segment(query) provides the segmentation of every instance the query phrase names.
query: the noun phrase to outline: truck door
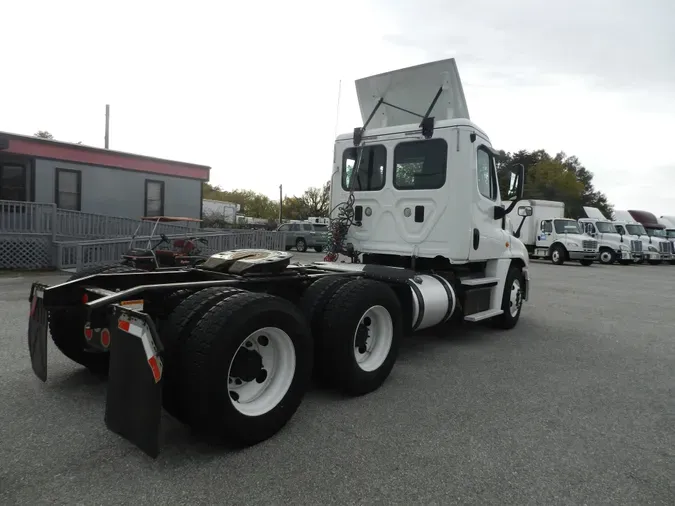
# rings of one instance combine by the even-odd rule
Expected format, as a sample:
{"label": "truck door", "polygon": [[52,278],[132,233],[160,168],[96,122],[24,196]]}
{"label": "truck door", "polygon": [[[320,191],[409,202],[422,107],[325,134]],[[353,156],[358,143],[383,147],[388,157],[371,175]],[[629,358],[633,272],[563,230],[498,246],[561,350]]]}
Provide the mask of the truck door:
{"label": "truck door", "polygon": [[507,234],[502,228],[501,220],[494,220],[494,207],[500,205],[499,189],[494,159],[491,149],[485,145],[478,145],[476,149],[475,178],[473,182],[475,195],[474,200],[477,204],[472,217],[472,245],[469,256],[469,260],[482,260],[494,258],[499,258],[506,248]]}
{"label": "truck door", "polygon": [[553,233],[553,227],[552,220],[542,220],[540,224],[539,230],[536,243],[536,246],[540,248],[549,248],[552,244],[554,240]]}

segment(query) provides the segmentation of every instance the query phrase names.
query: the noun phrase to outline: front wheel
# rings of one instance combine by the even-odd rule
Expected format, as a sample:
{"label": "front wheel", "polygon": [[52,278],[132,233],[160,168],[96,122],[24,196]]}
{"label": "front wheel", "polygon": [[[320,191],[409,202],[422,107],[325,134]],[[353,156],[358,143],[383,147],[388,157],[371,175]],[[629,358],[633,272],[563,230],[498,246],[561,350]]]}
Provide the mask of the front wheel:
{"label": "front wheel", "polygon": [[296,244],[296,248],[298,252],[305,252],[307,249],[307,245],[304,239],[300,238],[301,239],[297,239]]}
{"label": "front wheel", "polygon": [[587,259],[578,260],[582,266],[589,266],[593,264],[595,262],[592,260]]}
{"label": "front wheel", "polygon": [[614,251],[608,248],[603,248],[600,253],[599,259],[602,264],[609,265],[615,263],[616,259],[616,255]]}
{"label": "front wheel", "polygon": [[551,254],[551,260],[553,264],[558,265],[562,265],[565,260],[565,249],[560,245],[558,244],[552,247]]}
{"label": "front wheel", "polygon": [[491,320],[495,327],[507,330],[515,327],[519,319],[522,307],[524,287],[524,277],[521,269],[516,266],[510,266],[505,283],[501,309],[505,312]]}

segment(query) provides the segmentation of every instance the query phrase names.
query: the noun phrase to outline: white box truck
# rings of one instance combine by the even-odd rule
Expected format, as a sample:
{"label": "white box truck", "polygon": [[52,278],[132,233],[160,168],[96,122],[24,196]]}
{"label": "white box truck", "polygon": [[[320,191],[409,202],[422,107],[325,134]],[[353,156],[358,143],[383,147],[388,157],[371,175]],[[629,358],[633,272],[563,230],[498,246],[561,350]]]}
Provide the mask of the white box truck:
{"label": "white box truck", "polygon": [[516,214],[521,217],[521,222],[518,226],[516,233],[526,247],[531,258],[550,259],[555,265],[560,265],[567,261],[578,261],[585,266],[589,266],[598,259],[598,241],[585,234],[577,221],[564,217],[564,202],[541,200],[521,200],[516,207]]}
{"label": "white box truck", "polygon": [[642,242],[636,237],[624,236],[617,230],[612,221],[606,218],[599,209],[591,207],[582,207],[588,218],[580,218],[578,221],[585,233],[598,240],[599,244],[599,261],[604,264],[609,265],[618,262],[623,265],[626,265],[641,261],[643,257],[642,248]]}

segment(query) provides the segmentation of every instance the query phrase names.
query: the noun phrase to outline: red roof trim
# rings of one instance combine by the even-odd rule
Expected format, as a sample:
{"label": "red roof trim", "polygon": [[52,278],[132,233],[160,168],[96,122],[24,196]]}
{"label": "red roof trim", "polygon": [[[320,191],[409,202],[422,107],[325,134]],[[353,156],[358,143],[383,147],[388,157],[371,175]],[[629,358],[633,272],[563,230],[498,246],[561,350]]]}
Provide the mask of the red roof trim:
{"label": "red roof trim", "polygon": [[209,181],[210,167],[206,166],[153,158],[140,155],[136,155],[83,146],[67,144],[54,141],[4,134],[0,133],[0,137],[4,136],[9,138],[9,147],[1,152],[25,155],[40,158],[52,159],[92,165],[114,167],[123,169]]}

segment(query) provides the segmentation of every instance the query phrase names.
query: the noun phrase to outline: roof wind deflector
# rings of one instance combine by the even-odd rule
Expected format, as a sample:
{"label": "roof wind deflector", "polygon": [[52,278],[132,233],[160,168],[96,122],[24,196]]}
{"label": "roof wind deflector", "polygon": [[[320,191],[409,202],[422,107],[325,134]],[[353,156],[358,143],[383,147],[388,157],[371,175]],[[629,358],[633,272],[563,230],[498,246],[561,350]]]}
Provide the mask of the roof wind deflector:
{"label": "roof wind deflector", "polygon": [[[407,125],[418,122],[423,134],[427,138],[432,137],[435,122],[447,119],[470,119],[462,85],[455,60],[453,58],[393,71],[357,80],[355,84],[364,126],[360,128],[354,139],[355,146],[362,141],[365,129],[373,120],[380,127]],[[414,111],[426,111],[424,114]]]}

